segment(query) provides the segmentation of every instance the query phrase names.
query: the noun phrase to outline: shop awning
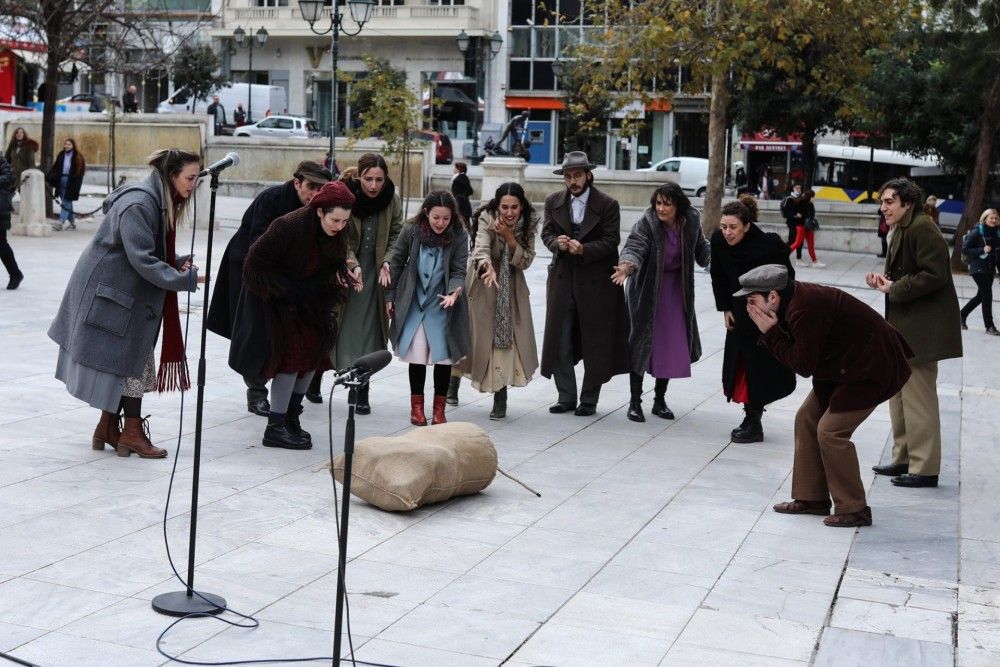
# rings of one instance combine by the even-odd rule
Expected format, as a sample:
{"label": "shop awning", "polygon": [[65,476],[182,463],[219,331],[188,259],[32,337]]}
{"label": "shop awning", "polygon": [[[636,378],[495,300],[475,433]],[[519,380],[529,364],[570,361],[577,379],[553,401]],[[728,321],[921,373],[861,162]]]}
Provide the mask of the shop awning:
{"label": "shop awning", "polygon": [[47,62],[47,53],[30,50],[14,48],[9,51],[11,51],[22,60],[29,64],[39,66],[45,66]]}
{"label": "shop awning", "polygon": [[561,98],[547,97],[507,96],[505,106],[509,109],[548,110],[563,110],[566,108],[565,101]]}
{"label": "shop awning", "polygon": [[754,133],[744,133],[741,137],[740,147],[744,150],[763,152],[789,152],[801,148],[801,135],[793,134],[786,137],[775,134],[772,130],[762,130]]}

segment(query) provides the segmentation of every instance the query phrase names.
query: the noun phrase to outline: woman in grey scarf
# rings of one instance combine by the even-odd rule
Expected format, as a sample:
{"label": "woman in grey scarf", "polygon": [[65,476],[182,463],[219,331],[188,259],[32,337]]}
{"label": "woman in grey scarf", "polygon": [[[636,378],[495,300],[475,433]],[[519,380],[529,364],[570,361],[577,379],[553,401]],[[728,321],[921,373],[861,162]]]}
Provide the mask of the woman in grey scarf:
{"label": "woman in grey scarf", "polygon": [[470,257],[466,280],[466,287],[469,301],[472,345],[470,355],[459,365],[464,375],[470,378],[474,388],[481,392],[494,392],[494,402],[490,417],[493,421],[506,417],[507,386],[526,386],[537,369],[538,362],[528,289],[524,273],[535,257],[534,245],[540,220],[519,184],[513,182],[500,185],[492,199],[472,215],[476,231],[475,245]]}

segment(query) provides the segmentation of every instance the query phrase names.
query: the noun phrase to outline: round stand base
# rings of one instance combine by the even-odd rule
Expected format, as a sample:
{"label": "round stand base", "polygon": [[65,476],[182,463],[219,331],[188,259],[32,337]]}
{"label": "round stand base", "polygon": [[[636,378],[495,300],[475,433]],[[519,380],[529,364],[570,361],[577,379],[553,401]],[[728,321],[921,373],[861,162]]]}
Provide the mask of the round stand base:
{"label": "round stand base", "polygon": [[225,610],[226,600],[220,596],[199,591],[197,595],[188,595],[186,590],[161,594],[153,598],[152,603],[153,609],[162,614],[180,617],[192,614],[218,614]]}

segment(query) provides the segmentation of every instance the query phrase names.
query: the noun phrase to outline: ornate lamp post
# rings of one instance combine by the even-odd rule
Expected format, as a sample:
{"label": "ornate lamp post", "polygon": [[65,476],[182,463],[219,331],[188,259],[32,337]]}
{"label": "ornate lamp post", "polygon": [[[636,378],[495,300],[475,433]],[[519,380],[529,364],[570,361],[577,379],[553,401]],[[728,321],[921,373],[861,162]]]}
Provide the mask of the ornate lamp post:
{"label": "ornate lamp post", "polygon": [[[318,31],[314,25],[319,19],[324,5],[323,0],[299,0],[298,4],[303,18],[308,22],[312,32],[318,35],[325,35],[332,32],[331,54],[332,58],[332,109],[330,135],[330,156],[332,169],[336,161],[336,149],[335,138],[337,129],[339,108],[337,77],[339,44],[340,33],[350,36],[356,36],[362,31],[364,24],[369,21],[376,5],[376,0],[347,0],[351,17],[358,27],[353,32],[346,30],[343,26],[344,17],[336,0],[332,1],[329,27]],[[335,638],[339,641],[339,635]]]}
{"label": "ornate lamp post", "polygon": [[262,26],[256,33],[256,39],[252,38],[248,39],[247,34],[239,25],[232,35],[237,46],[241,48],[249,46],[248,86],[247,124],[252,123],[252,96],[253,74],[253,65],[252,61],[254,44],[255,40],[259,47],[263,47],[269,39],[269,34]]}
{"label": "ornate lamp post", "polygon": [[456,42],[458,49],[464,56],[473,58],[476,86],[476,97],[475,101],[472,154],[470,160],[472,164],[477,165],[482,161],[479,152],[479,133],[480,127],[479,100],[483,95],[484,84],[483,79],[485,63],[492,61],[500,51],[503,41],[499,33],[495,32],[490,38],[478,37],[470,37],[463,29],[456,38]]}

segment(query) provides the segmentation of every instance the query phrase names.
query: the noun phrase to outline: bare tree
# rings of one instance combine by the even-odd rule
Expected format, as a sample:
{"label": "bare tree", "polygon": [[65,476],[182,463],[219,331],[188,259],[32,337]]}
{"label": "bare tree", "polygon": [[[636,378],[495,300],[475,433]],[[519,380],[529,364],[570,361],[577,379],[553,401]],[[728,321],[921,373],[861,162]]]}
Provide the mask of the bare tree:
{"label": "bare tree", "polygon": [[[85,63],[95,72],[110,74],[138,73],[166,62],[177,48],[194,34],[198,26],[205,24],[212,17],[194,12],[185,14],[178,23],[175,16],[147,0],[0,0],[0,15],[22,21],[34,39],[47,47],[44,77],[39,101],[43,102],[41,149],[41,168],[46,172],[53,161],[57,88],[60,66],[65,61],[79,61]],[[161,54],[154,57],[135,58],[136,53]]]}

